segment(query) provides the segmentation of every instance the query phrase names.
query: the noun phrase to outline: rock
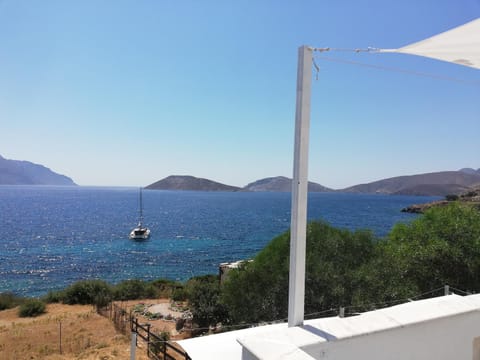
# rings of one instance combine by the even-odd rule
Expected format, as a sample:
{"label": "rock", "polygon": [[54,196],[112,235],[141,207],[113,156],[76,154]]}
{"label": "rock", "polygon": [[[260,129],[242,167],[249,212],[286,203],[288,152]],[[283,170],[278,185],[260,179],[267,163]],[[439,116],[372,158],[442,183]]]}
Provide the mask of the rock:
{"label": "rock", "polygon": [[401,210],[401,212],[414,213],[420,214],[433,207],[442,206],[448,205],[449,201],[443,200],[439,200],[441,201],[436,201],[424,204],[415,204],[407,207]]}

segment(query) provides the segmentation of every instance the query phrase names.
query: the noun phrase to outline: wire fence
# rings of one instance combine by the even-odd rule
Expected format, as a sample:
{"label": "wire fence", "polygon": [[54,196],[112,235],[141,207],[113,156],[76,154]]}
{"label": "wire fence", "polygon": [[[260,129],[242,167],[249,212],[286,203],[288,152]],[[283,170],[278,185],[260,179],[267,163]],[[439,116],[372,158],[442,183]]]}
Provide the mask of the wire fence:
{"label": "wire fence", "polygon": [[[156,360],[192,360],[186,352],[173,342],[168,341],[168,337],[164,334],[158,334],[152,331],[150,324],[143,324],[130,312],[116,304],[111,303],[105,307],[97,309],[98,313],[110,319],[118,332],[127,335],[131,332],[137,334],[137,338],[139,338],[146,342],[147,346],[147,354],[149,358]],[[325,309],[315,312],[309,313],[304,315],[305,320],[309,319],[336,316],[344,317],[355,316],[360,314],[365,311],[383,308],[417,300],[425,299],[438,296],[455,294],[460,295],[469,295],[473,293],[462,290],[452,286],[444,285],[444,286],[406,298],[386,302],[359,304],[353,306],[349,306]],[[258,323],[248,323],[225,325],[221,326],[221,331],[228,331],[286,322],[288,318],[283,318],[271,321]],[[194,328],[197,330],[211,330],[211,328]]]}

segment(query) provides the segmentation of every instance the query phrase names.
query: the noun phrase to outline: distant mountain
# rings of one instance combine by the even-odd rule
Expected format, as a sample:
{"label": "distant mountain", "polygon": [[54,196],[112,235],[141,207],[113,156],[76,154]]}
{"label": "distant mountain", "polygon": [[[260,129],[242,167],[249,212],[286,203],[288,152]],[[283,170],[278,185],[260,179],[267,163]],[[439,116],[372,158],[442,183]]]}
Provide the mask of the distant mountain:
{"label": "distant mountain", "polygon": [[407,176],[400,176],[359,185],[354,186],[338,191],[356,193],[371,193],[394,194],[413,195],[444,196],[450,194],[459,194],[472,188],[480,184],[480,173],[471,174],[464,171],[445,171],[439,172],[422,174]]}
{"label": "distant mountain", "polygon": [[48,168],[42,165],[32,163],[27,161],[10,160],[3,158],[0,154],[0,185],[67,185],[69,186],[76,185],[71,178],[54,172]]}
{"label": "distant mountain", "polygon": [[472,168],[463,168],[459,170],[459,171],[464,173],[476,175],[476,174],[480,175],[480,168],[476,170]]}
{"label": "distant mountain", "polygon": [[185,176],[173,175],[165,178],[147,186],[146,189],[161,190],[179,190],[202,191],[242,191],[242,189],[238,187],[231,186],[223,184],[206,179],[193,177],[194,176]]}
{"label": "distant mountain", "polygon": [[[249,184],[244,187],[244,190],[253,191],[291,192],[292,188],[292,179],[282,176],[278,176],[276,177],[271,177],[258,180]],[[308,182],[308,192],[329,192],[333,191],[333,190],[313,182]]]}
{"label": "distant mountain", "polygon": [[[443,196],[451,194],[459,194],[467,192],[476,186],[480,186],[480,171],[468,168],[457,171],[448,171],[396,177],[381,180],[365,184],[358,185],[339,190],[334,190],[313,182],[308,182],[308,192],[332,192],[332,191],[355,193],[369,193],[436,196]],[[173,190],[216,191],[249,191],[258,192],[262,191],[279,192],[291,192],[292,184],[292,179],[283,176],[271,177],[258,180],[249,184],[242,188],[223,184],[206,179],[189,176],[184,176],[172,175],[145,187],[149,189]]]}

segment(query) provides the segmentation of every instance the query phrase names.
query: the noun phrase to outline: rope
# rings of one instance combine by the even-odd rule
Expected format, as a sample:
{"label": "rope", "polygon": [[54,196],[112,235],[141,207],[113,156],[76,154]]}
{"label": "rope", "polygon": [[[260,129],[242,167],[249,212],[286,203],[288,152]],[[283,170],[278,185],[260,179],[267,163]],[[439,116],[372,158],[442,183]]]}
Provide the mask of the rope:
{"label": "rope", "polygon": [[415,301],[412,299],[415,299],[444,290],[444,287],[440,287],[435,289],[407,298],[378,303],[364,304],[360,304],[358,305],[345,307],[345,309],[351,309],[364,308],[368,307],[373,308],[386,306]]}
{"label": "rope", "polygon": [[[378,65],[369,64],[356,61],[335,58],[324,56],[317,56],[313,57],[319,59],[328,61],[360,66],[365,67],[386,71],[394,72],[403,73],[416,76],[432,78],[438,80],[448,81],[453,82],[461,83],[476,86],[480,86],[480,81],[470,81],[441,75],[421,72],[414,71],[401,68]],[[369,51],[359,49],[358,52],[363,51]],[[332,50],[328,48],[324,51]]]}
{"label": "rope", "polygon": [[[445,287],[440,287],[435,289],[418,294],[408,298],[399,299],[386,302],[374,303],[361,304],[353,306],[345,306],[344,308],[345,310],[350,309],[348,310],[367,308],[374,308],[393,305],[396,304],[411,302],[418,298],[441,291],[444,291]],[[254,323],[235,324],[229,325],[222,325],[222,329],[245,328],[249,328],[261,326],[268,324],[273,324],[284,323],[289,319],[287,318],[277,319],[277,320]],[[316,316],[325,314],[333,312],[338,312],[338,308],[329,308],[321,311],[305,314],[304,317]],[[448,288],[453,291],[460,292],[464,294],[469,295],[470,293],[466,291],[455,288],[451,286]],[[205,327],[203,328],[194,328],[197,330],[209,330],[211,327]]]}
{"label": "rope", "polygon": [[[344,307],[345,310],[349,309],[351,310],[359,308],[364,308],[368,307],[372,308],[376,308],[380,306],[386,306],[390,305],[403,303],[410,302],[417,298],[432,294],[439,291],[443,291],[445,287],[441,287],[407,298],[385,302],[378,303],[362,304],[354,306],[348,306]],[[277,319],[277,320],[254,323],[235,324],[229,325],[222,325],[221,328],[223,329],[246,328],[251,328],[260,326],[276,324],[283,323],[287,322],[288,318]],[[328,308],[330,309],[323,310],[316,312],[305,314],[304,317],[316,316],[325,314],[331,312],[338,312],[338,308]],[[449,289],[454,291],[464,293],[462,294],[470,295],[470,292],[455,288],[450,285]],[[203,327],[201,328],[195,328],[195,330],[210,330],[210,327]]]}
{"label": "rope", "polygon": [[439,288],[429,291],[425,292],[415,296],[411,297],[411,299],[413,299],[425,296],[426,295],[431,294],[435,292],[442,291],[444,290],[444,287],[439,287]]}
{"label": "rope", "polygon": [[330,312],[336,312],[339,310],[337,309],[331,308],[329,309],[317,312],[306,314],[303,316],[306,317],[316,315],[324,314]]}
{"label": "rope", "polygon": [[326,52],[330,51],[341,52],[353,52],[357,53],[362,52],[379,52],[380,50],[381,49],[371,47],[365,48],[364,49],[360,48],[353,48],[355,49],[349,48],[332,48],[328,47],[324,48],[318,48],[312,47],[311,50],[315,52]]}
{"label": "rope", "polygon": [[316,73],[316,79],[318,82],[318,77],[320,69],[315,60],[315,57],[312,57],[313,66],[315,67]]}
{"label": "rope", "polygon": [[449,289],[452,291],[453,289],[453,291],[463,293],[465,295],[471,295],[472,293],[473,292],[466,291],[450,286],[449,285]]}

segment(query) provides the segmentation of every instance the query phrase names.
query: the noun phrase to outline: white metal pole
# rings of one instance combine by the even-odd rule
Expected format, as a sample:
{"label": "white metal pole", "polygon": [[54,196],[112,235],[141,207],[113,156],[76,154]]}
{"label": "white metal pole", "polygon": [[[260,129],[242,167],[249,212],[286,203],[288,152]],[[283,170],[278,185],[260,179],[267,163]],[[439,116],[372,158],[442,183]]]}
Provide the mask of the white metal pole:
{"label": "white metal pole", "polygon": [[137,336],[136,332],[131,331],[131,339],[130,356],[130,360],[135,360],[136,356],[136,348]]}
{"label": "white metal pole", "polygon": [[303,325],[304,317],[305,271],[306,238],[307,218],[308,172],[308,157],[310,114],[310,100],[312,69],[312,49],[307,46],[301,46],[298,50],[298,58],[296,104],[294,160],[292,188],[290,255],[289,290],[288,325],[290,327]]}

